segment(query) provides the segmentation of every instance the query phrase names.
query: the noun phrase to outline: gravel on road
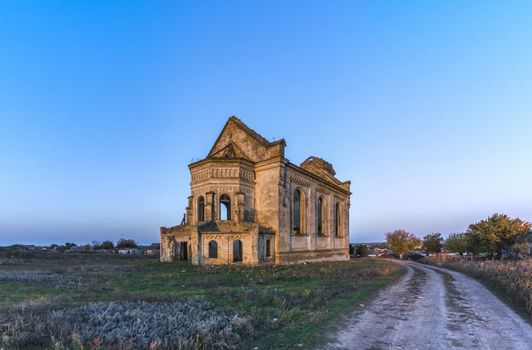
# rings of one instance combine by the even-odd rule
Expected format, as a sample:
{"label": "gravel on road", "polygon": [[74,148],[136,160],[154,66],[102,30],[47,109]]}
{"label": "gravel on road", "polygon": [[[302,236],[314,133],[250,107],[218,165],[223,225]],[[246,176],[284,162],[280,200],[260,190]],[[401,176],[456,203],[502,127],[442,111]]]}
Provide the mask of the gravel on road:
{"label": "gravel on road", "polygon": [[378,297],[370,304],[348,316],[343,325],[329,337],[330,341],[324,349],[495,349],[532,350],[532,326],[524,320],[477,281],[460,273],[441,268],[419,264],[414,262],[396,261],[407,268],[407,274],[398,282],[380,293]]}

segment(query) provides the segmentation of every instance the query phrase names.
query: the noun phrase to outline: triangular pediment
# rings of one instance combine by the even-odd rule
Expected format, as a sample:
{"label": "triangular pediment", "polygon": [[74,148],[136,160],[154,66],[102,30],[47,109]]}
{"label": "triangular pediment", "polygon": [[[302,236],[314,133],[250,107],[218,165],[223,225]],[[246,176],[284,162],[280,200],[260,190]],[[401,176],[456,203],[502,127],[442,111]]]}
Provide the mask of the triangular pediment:
{"label": "triangular pediment", "polygon": [[302,163],[300,165],[301,168],[318,176],[324,179],[329,182],[349,190],[349,186],[350,182],[341,182],[335,177],[336,173],[331,163],[330,163],[319,157],[311,156]]}
{"label": "triangular pediment", "polygon": [[230,117],[219,135],[207,157],[208,158],[243,158],[255,162],[270,159],[276,156],[284,156],[284,140],[270,142],[243,123],[241,120],[235,117]]}
{"label": "triangular pediment", "polygon": [[237,145],[233,142],[232,142],[227,145],[227,146],[211,156],[213,158],[224,158],[228,159],[235,158],[239,158],[248,159],[248,158],[245,153],[241,151]]}
{"label": "triangular pediment", "polygon": [[220,152],[221,153],[220,156],[224,158],[237,158],[237,154],[233,145],[233,143],[231,143]]}

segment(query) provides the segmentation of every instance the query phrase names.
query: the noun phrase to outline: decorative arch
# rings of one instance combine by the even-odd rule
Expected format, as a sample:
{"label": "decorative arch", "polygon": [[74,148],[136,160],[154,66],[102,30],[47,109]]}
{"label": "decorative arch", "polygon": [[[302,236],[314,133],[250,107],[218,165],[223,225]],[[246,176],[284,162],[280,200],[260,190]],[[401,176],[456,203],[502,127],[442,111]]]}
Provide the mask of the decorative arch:
{"label": "decorative arch", "polygon": [[292,205],[292,230],[293,234],[301,234],[305,232],[306,215],[306,198],[304,193],[299,187],[293,192]]}
{"label": "decorative arch", "polygon": [[340,203],[338,202],[336,202],[335,209],[335,235],[336,237],[340,237],[342,233],[342,227],[341,223],[342,219],[341,216]]}
{"label": "decorative arch", "polygon": [[208,244],[208,257],[211,258],[218,258],[218,248],[217,241],[213,240],[211,240]]}
{"label": "decorative arch", "polygon": [[242,241],[240,240],[237,240],[233,241],[233,262],[241,262],[243,259],[243,248]]}
{"label": "decorative arch", "polygon": [[317,234],[319,235],[323,235],[325,234],[324,227],[325,229],[326,208],[325,199],[324,201],[323,195],[319,195],[317,203]]}
{"label": "decorative arch", "polygon": [[219,208],[219,219],[223,221],[226,221],[231,220],[231,200],[230,196],[226,194],[222,194],[220,197]]}
{"label": "decorative arch", "polygon": [[200,196],[197,201],[197,221],[200,222],[205,221],[205,200],[203,196]]}

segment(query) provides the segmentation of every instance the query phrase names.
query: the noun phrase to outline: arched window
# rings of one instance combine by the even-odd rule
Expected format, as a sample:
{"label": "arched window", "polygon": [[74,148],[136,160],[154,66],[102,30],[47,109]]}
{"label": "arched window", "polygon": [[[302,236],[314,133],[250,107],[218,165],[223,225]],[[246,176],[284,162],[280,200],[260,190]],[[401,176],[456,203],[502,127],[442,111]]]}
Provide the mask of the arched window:
{"label": "arched window", "polygon": [[233,262],[238,262],[242,261],[243,250],[242,246],[242,242],[239,240],[235,240],[233,243]]}
{"label": "arched window", "polygon": [[340,233],[341,227],[340,208],[340,206],[338,202],[337,201],[335,208],[335,236],[340,236],[341,232]]}
{"label": "arched window", "polygon": [[292,221],[293,219],[293,233],[298,235],[301,231],[301,224],[300,220],[301,212],[300,203],[301,205],[301,199],[300,192],[301,191],[297,190],[294,192],[293,201],[293,207],[292,205],[293,216]]}
{"label": "arched window", "polygon": [[231,200],[229,196],[225,194],[223,194],[220,198],[220,220],[231,220]]}
{"label": "arched window", "polygon": [[324,224],[324,216],[325,218],[324,211],[323,198],[321,195],[318,199],[317,212],[318,210],[317,217],[317,231],[318,235],[322,235],[324,234],[323,230]]}
{"label": "arched window", "polygon": [[270,257],[271,255],[271,241],[272,240],[268,239],[266,241],[266,257]]}
{"label": "arched window", "polygon": [[197,207],[197,221],[200,222],[205,220],[205,200],[203,196],[201,196],[198,198]]}
{"label": "arched window", "polygon": [[211,258],[218,258],[217,249],[217,243],[215,240],[211,240],[208,245],[208,257]]}
{"label": "arched window", "polygon": [[305,200],[304,193],[298,189],[294,193],[293,197],[292,210],[293,234],[300,234],[304,232],[305,216]]}

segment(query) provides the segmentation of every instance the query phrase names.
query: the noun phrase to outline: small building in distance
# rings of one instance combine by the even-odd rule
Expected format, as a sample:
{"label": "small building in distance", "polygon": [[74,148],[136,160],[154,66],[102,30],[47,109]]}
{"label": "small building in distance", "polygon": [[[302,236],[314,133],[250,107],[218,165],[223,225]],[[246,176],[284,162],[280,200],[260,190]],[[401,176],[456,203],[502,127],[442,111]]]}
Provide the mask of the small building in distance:
{"label": "small building in distance", "polygon": [[139,247],[132,247],[128,248],[121,248],[117,249],[117,253],[120,255],[143,255],[143,248]]}
{"label": "small building in distance", "polygon": [[230,117],[205,159],[190,164],[191,182],[191,191],[184,221],[181,225],[160,229],[160,261],[188,260],[197,265],[213,265],[239,263],[254,265],[265,263],[294,263],[312,261],[349,260],[349,226],[350,182],[337,179],[332,165],[319,157],[310,157],[298,166],[284,158],[285,139],[270,142],[247,126],[236,117]]}
{"label": "small building in distance", "polygon": [[159,256],[160,254],[160,244],[158,243],[152,243],[152,244],[144,249],[144,255],[153,256]]}

